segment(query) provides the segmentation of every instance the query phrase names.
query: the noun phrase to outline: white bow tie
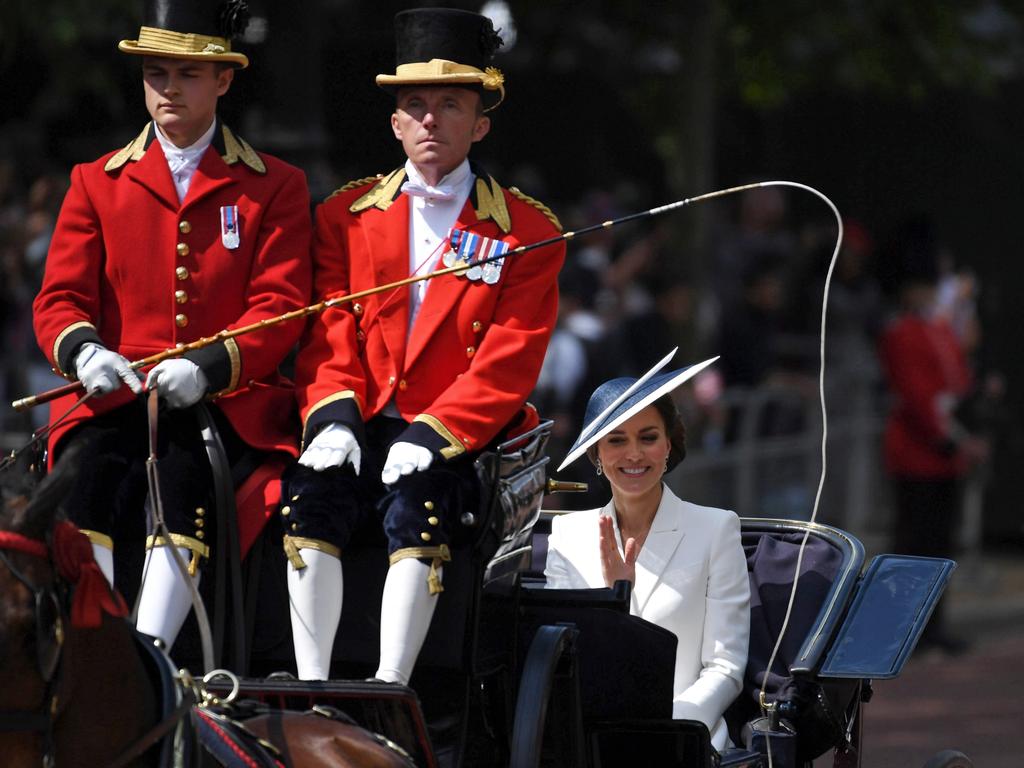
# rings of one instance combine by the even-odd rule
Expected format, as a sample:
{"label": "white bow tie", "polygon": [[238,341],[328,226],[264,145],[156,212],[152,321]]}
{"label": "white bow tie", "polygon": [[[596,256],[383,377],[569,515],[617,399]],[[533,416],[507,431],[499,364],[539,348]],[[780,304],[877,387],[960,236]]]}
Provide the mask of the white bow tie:
{"label": "white bow tie", "polygon": [[456,191],[454,187],[450,185],[440,185],[436,187],[427,184],[409,180],[402,185],[401,191],[411,196],[444,201],[456,199]]}

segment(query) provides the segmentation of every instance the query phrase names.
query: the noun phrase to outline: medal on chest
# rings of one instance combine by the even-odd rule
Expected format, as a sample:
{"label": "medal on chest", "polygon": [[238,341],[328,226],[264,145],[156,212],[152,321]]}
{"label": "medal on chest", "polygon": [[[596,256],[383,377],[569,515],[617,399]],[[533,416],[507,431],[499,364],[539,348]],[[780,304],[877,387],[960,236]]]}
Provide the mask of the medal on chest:
{"label": "medal on chest", "polygon": [[225,248],[230,249],[237,249],[240,244],[240,238],[238,212],[238,205],[220,206],[221,233],[222,241]]}
{"label": "medal on chest", "polygon": [[486,284],[493,285],[500,279],[504,258],[500,258],[509,251],[509,245],[503,241],[485,237],[463,230],[452,228],[448,234],[449,247],[442,257],[442,261],[446,268],[464,264],[466,268],[456,273],[473,281],[482,281]]}

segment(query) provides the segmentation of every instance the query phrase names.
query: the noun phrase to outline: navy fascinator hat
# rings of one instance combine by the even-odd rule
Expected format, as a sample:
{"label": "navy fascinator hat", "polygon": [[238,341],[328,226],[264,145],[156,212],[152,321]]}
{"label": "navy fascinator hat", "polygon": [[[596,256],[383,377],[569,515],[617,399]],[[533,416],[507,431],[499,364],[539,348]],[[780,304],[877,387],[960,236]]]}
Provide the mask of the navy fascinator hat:
{"label": "navy fascinator hat", "polygon": [[602,437],[665,395],[669,393],[717,360],[717,356],[685,368],[660,373],[678,350],[678,346],[640,378],[624,377],[610,380],[597,387],[587,403],[583,429],[558,469],[560,471],[577,459]]}

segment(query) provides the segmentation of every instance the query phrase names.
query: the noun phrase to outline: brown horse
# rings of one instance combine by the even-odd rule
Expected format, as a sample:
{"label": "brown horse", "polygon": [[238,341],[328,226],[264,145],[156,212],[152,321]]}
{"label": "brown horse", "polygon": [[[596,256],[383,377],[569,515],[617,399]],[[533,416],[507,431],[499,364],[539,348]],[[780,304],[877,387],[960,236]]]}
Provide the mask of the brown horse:
{"label": "brown horse", "polygon": [[[61,518],[58,508],[70,487],[66,462],[31,493],[24,474],[3,470],[4,503],[0,509],[0,762],[8,768],[79,768],[159,766],[157,730],[173,730],[173,722],[160,711],[158,683],[151,679],[132,630],[123,617],[123,600],[107,586],[92,559],[86,537]],[[274,712],[246,720],[248,730],[281,746],[267,748],[268,765],[297,768],[361,766],[407,768],[413,763],[385,740],[353,725],[295,712]],[[197,748],[198,765],[219,765],[206,750]],[[187,719],[190,707],[187,698],[175,713]],[[157,746],[143,749],[151,740]]]}

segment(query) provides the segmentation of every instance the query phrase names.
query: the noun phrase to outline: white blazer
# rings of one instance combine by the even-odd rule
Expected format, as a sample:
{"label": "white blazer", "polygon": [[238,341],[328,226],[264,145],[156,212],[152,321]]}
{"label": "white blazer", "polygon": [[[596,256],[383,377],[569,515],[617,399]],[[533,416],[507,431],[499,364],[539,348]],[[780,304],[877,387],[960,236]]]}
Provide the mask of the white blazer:
{"label": "white blazer", "polygon": [[[663,485],[662,499],[636,564],[636,578],[632,593],[631,613],[671,631],[678,637],[673,690],[673,718],[704,721],[711,733],[712,745],[718,750],[730,745],[723,713],[741,690],[748,652],[750,595],[746,563],[741,544],[739,519],[733,512],[684,502]],[[549,588],[604,588],[599,549],[599,515],[611,516],[620,553],[624,550],[611,501],[602,509],[571,513],[553,519],[545,570]]]}

